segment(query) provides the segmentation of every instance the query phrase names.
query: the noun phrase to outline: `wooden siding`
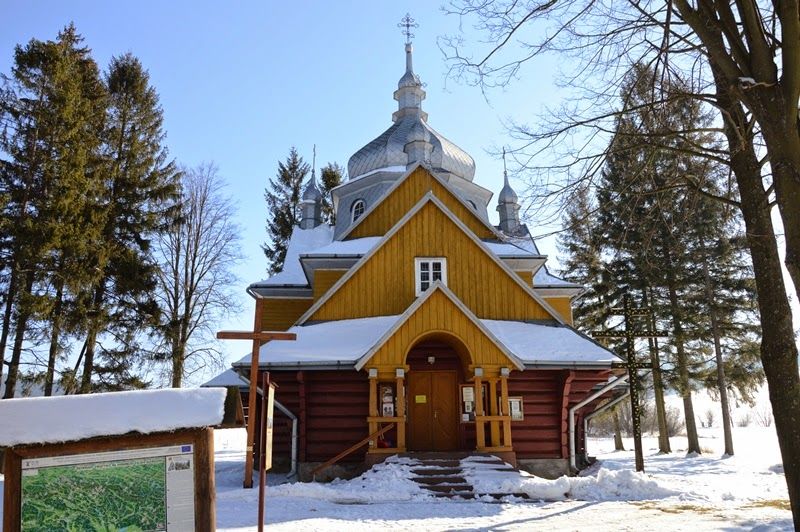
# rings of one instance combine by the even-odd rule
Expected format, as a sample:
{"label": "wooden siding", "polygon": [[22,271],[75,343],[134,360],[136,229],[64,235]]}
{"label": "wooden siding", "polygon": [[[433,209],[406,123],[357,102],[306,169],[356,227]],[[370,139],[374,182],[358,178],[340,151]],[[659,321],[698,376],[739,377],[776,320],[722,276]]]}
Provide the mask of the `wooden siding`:
{"label": "wooden siding", "polygon": [[515,272],[519,277],[523,279],[524,283],[528,286],[533,286],[533,272],[529,270],[515,270]]}
{"label": "wooden siding", "polygon": [[297,320],[301,316],[308,310],[313,303],[313,299],[293,298],[268,298],[257,300],[258,304],[262,306],[262,330],[273,331],[284,331],[291,327]]}
{"label": "wooden siding", "polygon": [[[276,399],[298,417],[298,461],[303,462],[324,462],[367,436],[367,424],[369,388],[366,373],[353,371],[272,371],[269,377],[278,384]],[[291,420],[276,408],[273,438],[274,459],[280,463],[288,463],[291,457]],[[362,462],[366,451],[366,446],[343,459],[344,462]]]}
{"label": "wooden siding", "polygon": [[495,236],[475,212],[465,205],[448,189],[437,180],[426,170],[420,167],[413,172],[378,205],[376,209],[368,213],[346,238],[351,239],[373,236],[381,236],[388,232],[396,223],[412,209],[427,192],[431,192],[446,205],[448,209],[466,225],[480,238],[491,238]]}
{"label": "wooden siding", "polygon": [[547,303],[556,311],[560,314],[560,315],[568,324],[572,325],[573,323],[571,300],[569,297],[563,296],[565,297],[558,297],[544,298]]}
{"label": "wooden siding", "polygon": [[[298,456],[300,462],[322,462],[332,457],[367,435],[367,424],[369,388],[366,372],[346,371],[274,371],[269,375],[278,385],[275,398],[299,418],[298,437]],[[513,446],[518,458],[562,458],[562,444],[568,436],[568,429],[562,412],[565,376],[571,373],[567,406],[572,407],[587,396],[596,385],[608,380],[610,371],[566,370],[528,370],[512,371],[509,380],[509,396],[523,396],[525,420],[512,422]],[[277,465],[289,464],[291,450],[291,420],[276,409],[274,431],[274,459]],[[417,344],[422,350],[412,350],[418,360],[407,359],[412,371],[416,368],[429,369],[427,357],[434,347],[445,351],[450,348],[443,344]],[[462,445],[467,449],[475,447],[474,424],[464,424],[460,428]],[[582,417],[598,405],[596,401],[580,411],[576,417],[578,432],[578,450],[583,449]],[[435,370],[444,368],[462,370],[461,364],[453,364],[438,350]],[[347,458],[347,462],[358,462],[364,459],[366,447]]]}
{"label": "wooden siding", "polygon": [[387,241],[326,301],[309,318],[315,320],[332,320],[400,314],[415,300],[415,280],[414,257],[447,257],[447,285],[463,303],[480,318],[507,320],[552,319],[551,315],[505,270],[493,260],[434,203],[428,203]]}
{"label": "wooden siding", "polygon": [[[607,381],[610,375],[607,370],[592,371],[588,370],[528,370],[521,372],[513,371],[509,378],[509,396],[523,396],[524,420],[512,422],[512,434],[513,446],[518,458],[568,458],[568,426],[564,408],[569,409],[586,397],[596,385]],[[582,431],[582,416],[576,416],[576,427]],[[583,447],[583,434],[579,433],[579,447]],[[568,388],[565,402],[564,390],[566,384]]]}
{"label": "wooden siding", "polygon": [[373,367],[393,373],[395,368],[406,366],[406,356],[414,345],[430,333],[443,332],[443,337],[452,336],[466,348],[465,356],[470,358],[465,363],[465,367],[482,366],[486,370],[492,368],[498,371],[500,367],[514,367],[514,363],[485,334],[440,290],[432,294],[383,345],[378,349],[364,367]]}
{"label": "wooden siding", "polygon": [[314,271],[314,276],[313,297],[315,301],[322,297],[347,271],[346,269],[318,269]]}

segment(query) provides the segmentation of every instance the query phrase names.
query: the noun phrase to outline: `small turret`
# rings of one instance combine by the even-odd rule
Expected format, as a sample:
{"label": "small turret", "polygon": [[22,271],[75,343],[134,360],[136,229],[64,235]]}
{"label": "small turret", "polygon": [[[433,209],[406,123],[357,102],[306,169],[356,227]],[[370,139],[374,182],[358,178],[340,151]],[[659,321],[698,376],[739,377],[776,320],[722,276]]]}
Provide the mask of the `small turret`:
{"label": "small turret", "polygon": [[504,185],[498,197],[498,203],[497,210],[499,214],[499,227],[502,232],[509,235],[514,235],[519,232],[521,225],[519,217],[519,212],[520,208],[517,195],[510,185],[508,180],[507,173],[505,155],[505,148],[503,151],[504,173]]}
{"label": "small turret", "polygon": [[314,148],[314,161],[312,167],[312,175],[303,192],[300,204],[301,208],[301,218],[300,225],[301,229],[311,229],[318,226],[322,223],[322,202],[323,196],[316,184],[315,171],[315,146]]}

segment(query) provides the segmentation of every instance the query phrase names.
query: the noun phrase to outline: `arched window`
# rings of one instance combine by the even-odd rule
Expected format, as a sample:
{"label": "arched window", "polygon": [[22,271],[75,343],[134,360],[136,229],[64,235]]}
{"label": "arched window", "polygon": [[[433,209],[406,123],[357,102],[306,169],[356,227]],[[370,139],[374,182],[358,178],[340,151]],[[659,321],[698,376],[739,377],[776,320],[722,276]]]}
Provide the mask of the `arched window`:
{"label": "arched window", "polygon": [[351,221],[354,222],[364,213],[365,209],[365,203],[363,199],[358,199],[352,204],[351,211]]}
{"label": "arched window", "polygon": [[471,207],[475,210],[477,210],[477,207],[475,203],[471,200],[467,200],[467,201]]}

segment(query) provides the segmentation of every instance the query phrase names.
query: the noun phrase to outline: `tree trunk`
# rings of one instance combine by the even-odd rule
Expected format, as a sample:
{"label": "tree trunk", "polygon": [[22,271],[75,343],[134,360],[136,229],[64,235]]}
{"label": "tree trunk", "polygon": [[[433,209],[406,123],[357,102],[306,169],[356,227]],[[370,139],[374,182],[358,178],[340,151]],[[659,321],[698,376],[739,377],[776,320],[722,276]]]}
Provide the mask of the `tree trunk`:
{"label": "tree trunk", "polygon": [[61,328],[63,301],[63,292],[64,280],[58,277],[54,307],[51,316],[51,326],[50,343],[48,357],[48,364],[45,379],[44,396],[51,396],[52,394],[56,360],[59,352],[59,343]]}
{"label": "tree trunk", "polygon": [[725,446],[725,450],[724,454],[728,456],[733,456],[734,452],[732,436],[732,429],[729,404],[722,352],[720,335],[717,312],[711,278],[708,269],[708,258],[705,240],[701,235],[700,242],[701,250],[703,255],[702,260],[702,266],[705,289],[705,293],[709,306],[709,314],[715,351],[716,368],[717,378],[717,384],[720,396]]}
{"label": "tree trunk", "polygon": [[615,451],[623,451],[625,450],[623,441],[621,431],[619,416],[617,407],[614,407],[613,412],[614,438],[615,447]]}
{"label": "tree trunk", "polygon": [[754,150],[754,141],[741,105],[731,96],[727,85],[711,63],[715,79],[718,106],[723,110],[724,129],[731,155],[731,166],[737,181],[741,200],[741,205],[755,276],[762,331],[760,352],[768,387],[792,510],[795,529],[800,530],[800,433],[800,376],[798,372],[798,352],[795,344],[791,310],[782,274],[778,248],[771,217],[768,197],[764,189],[759,162]]}
{"label": "tree trunk", "polygon": [[[667,454],[671,453],[671,449],[666,418],[666,412],[663,391],[663,382],[661,370],[658,342],[656,338],[649,338],[649,346],[651,363],[656,415],[659,435],[659,453]],[[649,289],[647,288],[642,290],[643,298],[643,306],[648,309],[651,304],[649,294]],[[652,331],[657,330],[654,317],[649,325]]]}
{"label": "tree trunk", "polygon": [[182,378],[184,371],[185,352],[186,346],[182,342],[178,341],[173,347],[171,355],[172,361],[172,373],[171,386],[174,388],[180,388],[182,385]]}
{"label": "tree trunk", "polygon": [[94,373],[96,345],[98,336],[102,325],[100,317],[102,312],[102,306],[104,301],[106,281],[104,277],[100,282],[95,291],[92,307],[92,316],[89,322],[89,328],[87,332],[86,345],[83,363],[83,370],[81,378],[81,382],[78,393],[82,394],[91,393],[92,389],[92,377]]}
{"label": "tree trunk", "polygon": [[0,332],[0,383],[2,380],[5,363],[5,352],[10,331],[14,304],[13,303],[16,296],[17,288],[17,265],[14,263],[10,275],[8,289],[6,297],[3,319],[2,332]]}
{"label": "tree trunk", "polygon": [[[685,349],[680,303],[677,293],[674,266],[670,250],[667,246],[665,255],[667,274],[667,288],[669,300],[669,309],[674,332],[679,385],[679,392],[683,400],[685,424],[687,435],[687,454],[701,454],[697,429],[692,400],[687,355]],[[668,246],[668,235],[664,235],[664,245]]]}
{"label": "tree trunk", "polygon": [[[27,325],[31,313],[29,301],[19,304],[16,320],[15,335],[6,383],[4,398],[13,398],[16,390],[16,384],[18,379],[19,367],[21,357],[22,345],[24,341]],[[32,269],[26,274],[25,279],[24,291],[22,292],[21,297],[31,296],[34,279],[34,273]]]}

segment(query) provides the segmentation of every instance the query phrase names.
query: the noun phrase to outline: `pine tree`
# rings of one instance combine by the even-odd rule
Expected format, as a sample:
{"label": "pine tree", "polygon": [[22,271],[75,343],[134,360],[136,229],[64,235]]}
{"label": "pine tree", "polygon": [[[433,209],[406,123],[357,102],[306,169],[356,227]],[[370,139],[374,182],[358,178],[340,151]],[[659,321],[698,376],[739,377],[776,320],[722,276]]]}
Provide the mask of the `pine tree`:
{"label": "pine tree", "polygon": [[[105,79],[109,97],[104,136],[102,169],[105,179],[103,202],[102,244],[98,250],[96,268],[101,274],[86,295],[88,310],[85,326],[85,347],[82,352],[81,394],[93,391],[93,377],[98,376],[100,389],[114,389],[142,385],[143,381],[135,374],[135,364],[144,362],[134,356],[141,351],[136,332],[157,322],[158,306],[153,295],[157,266],[151,254],[151,240],[158,234],[169,229],[177,220],[179,213],[179,173],[164,147],[163,115],[155,89],[150,85],[148,73],[134,56],[127,54],[112,59]],[[97,354],[99,335],[108,332],[119,342]]]}
{"label": "pine tree", "polygon": [[261,246],[269,262],[268,271],[273,274],[282,271],[288,243],[295,226],[299,224],[301,217],[299,204],[301,196],[301,189],[310,168],[299,155],[295,147],[292,147],[286,161],[278,163],[278,171],[275,179],[270,179],[264,195],[268,211],[266,228],[268,240]]}
{"label": "pine tree", "polygon": [[24,47],[16,47],[9,92],[3,100],[3,111],[8,127],[3,130],[0,149],[7,157],[0,170],[0,189],[7,200],[3,214],[5,220],[3,240],[8,253],[6,262],[8,281],[0,345],[0,362],[3,358],[12,323],[14,327],[14,339],[6,384],[5,397],[14,397],[23,345],[28,339],[29,327],[36,318],[55,320],[56,330],[51,336],[57,344],[65,286],[74,281],[70,276],[83,259],[83,254],[92,244],[95,211],[92,204],[99,188],[96,164],[106,96],[96,65],[72,24],[60,32],[55,42],[32,40]]}
{"label": "pine tree", "polygon": [[336,215],[333,204],[331,190],[343,183],[343,168],[336,163],[329,163],[321,169],[320,180],[320,190],[323,196],[322,205],[322,212],[323,222],[333,225],[336,223]]}

